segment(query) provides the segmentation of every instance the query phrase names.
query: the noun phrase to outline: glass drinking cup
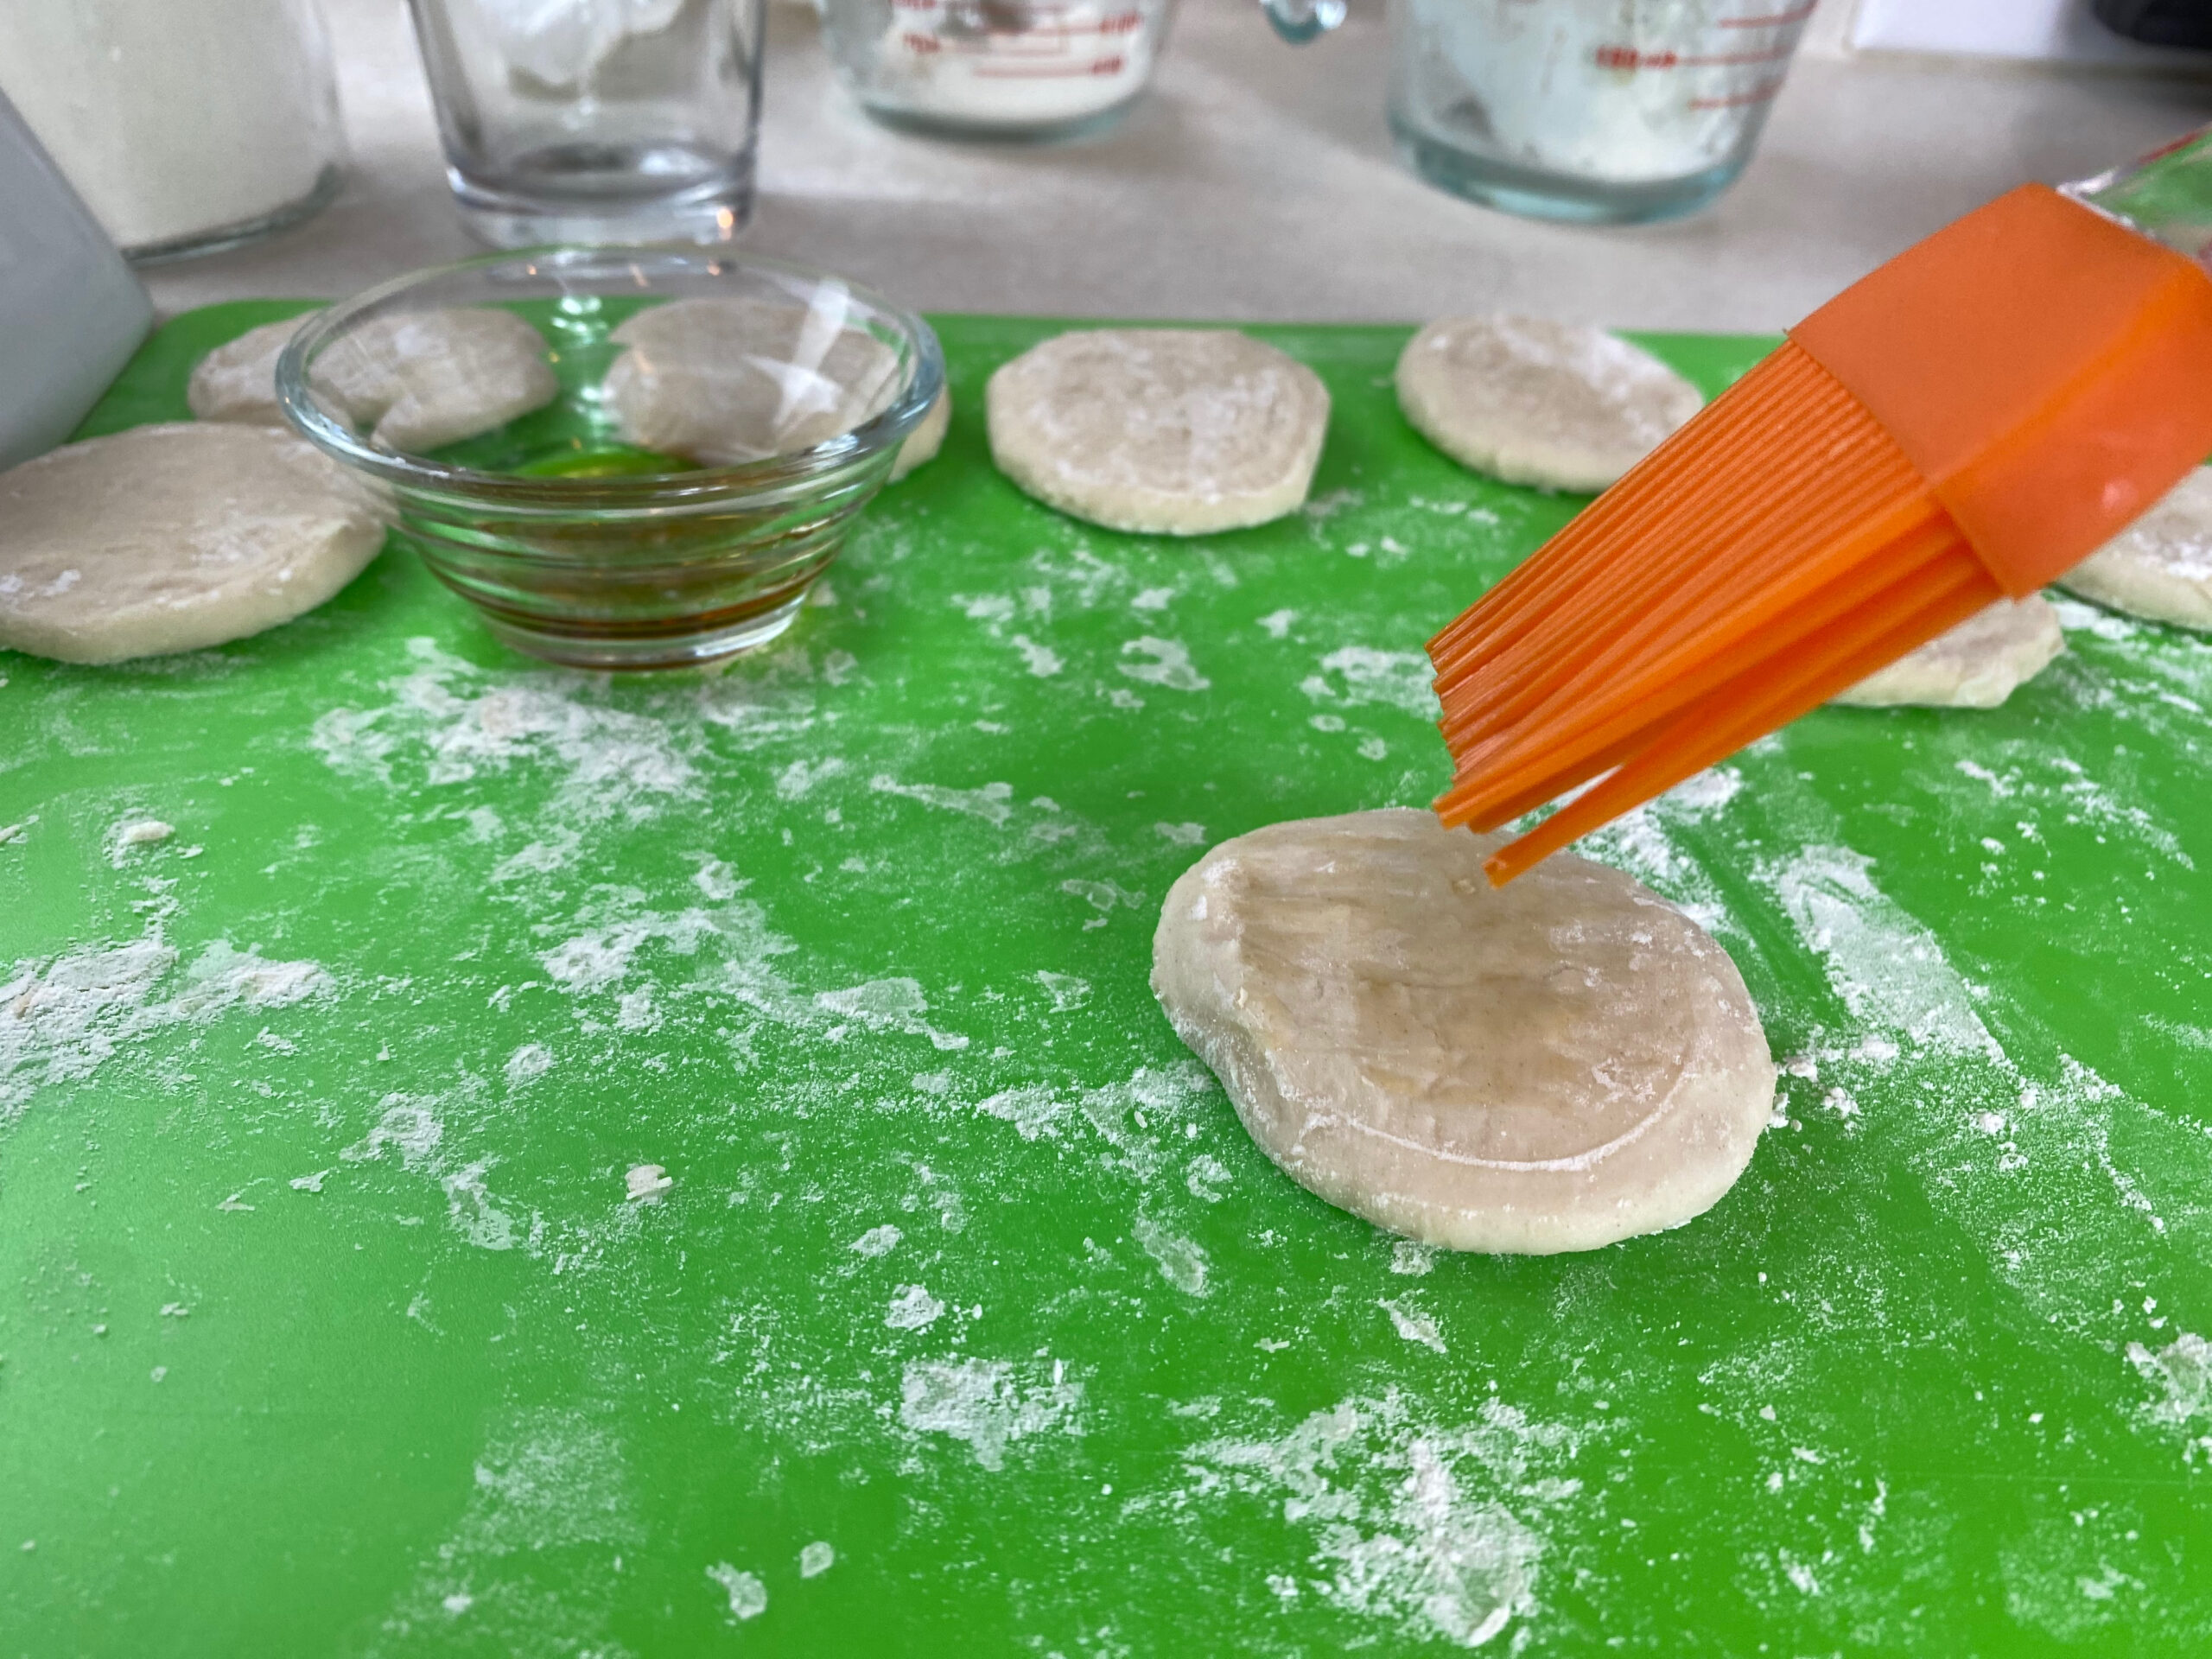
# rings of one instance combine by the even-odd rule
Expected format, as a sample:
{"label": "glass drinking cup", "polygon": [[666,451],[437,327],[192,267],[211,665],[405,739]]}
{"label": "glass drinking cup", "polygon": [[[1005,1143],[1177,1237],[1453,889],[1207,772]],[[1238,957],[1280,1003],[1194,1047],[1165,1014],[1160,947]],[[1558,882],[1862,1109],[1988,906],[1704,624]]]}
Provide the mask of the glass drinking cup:
{"label": "glass drinking cup", "polygon": [[556,243],[728,242],[753,212],[765,0],[410,0],[418,45],[429,76],[454,195],[471,231],[495,246],[522,247]]}

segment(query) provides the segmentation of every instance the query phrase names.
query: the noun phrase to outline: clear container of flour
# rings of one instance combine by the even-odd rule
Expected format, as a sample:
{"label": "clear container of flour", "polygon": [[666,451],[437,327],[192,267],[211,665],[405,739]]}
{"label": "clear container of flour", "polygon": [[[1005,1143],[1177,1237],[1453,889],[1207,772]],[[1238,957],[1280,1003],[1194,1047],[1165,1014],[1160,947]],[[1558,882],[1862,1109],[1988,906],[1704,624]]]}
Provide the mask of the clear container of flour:
{"label": "clear container of flour", "polygon": [[[1422,178],[1463,196],[1525,215],[1591,222],[1631,222],[1674,217],[1698,209],[1727,188],[1748,162],[1814,6],[1811,0],[1391,0],[1389,122],[1402,159]],[[1281,35],[1299,43],[1341,21],[1341,0],[1261,0]]]}
{"label": "clear container of flour", "polygon": [[338,189],[344,149],[329,48],[313,0],[7,0],[0,5],[0,86],[110,236],[137,264],[215,251],[272,233],[319,210]]}
{"label": "clear container of flour", "polygon": [[1143,91],[1165,41],[1173,0],[822,0],[825,37],[841,79],[868,112],[888,124],[975,138],[1052,139],[1085,136],[1113,124]]}

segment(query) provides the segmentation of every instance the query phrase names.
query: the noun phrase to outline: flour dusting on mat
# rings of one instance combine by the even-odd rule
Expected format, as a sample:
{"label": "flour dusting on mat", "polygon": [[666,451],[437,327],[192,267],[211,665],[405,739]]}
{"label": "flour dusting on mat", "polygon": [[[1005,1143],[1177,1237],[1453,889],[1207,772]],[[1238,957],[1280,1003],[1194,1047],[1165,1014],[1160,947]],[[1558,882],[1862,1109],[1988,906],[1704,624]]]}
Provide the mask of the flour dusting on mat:
{"label": "flour dusting on mat", "polygon": [[907,1364],[901,1381],[899,1422],[916,1435],[942,1435],[967,1444],[979,1465],[995,1472],[1003,1469],[1010,1449],[1052,1432],[1079,1436],[1084,1384],[1066,1376],[1065,1366],[1055,1361],[1047,1376],[1036,1376],[1037,1362],[1018,1370],[1010,1362],[972,1358],[958,1361],[925,1360]]}
{"label": "flour dusting on mat", "polygon": [[1203,1514],[1231,1491],[1278,1503],[1284,1522],[1310,1535],[1314,1559],[1331,1576],[1313,1583],[1317,1592],[1348,1612],[1397,1630],[1403,1639],[1443,1640],[1463,1648],[1480,1648],[1536,1614],[1544,1541],[1541,1517],[1580,1494],[1580,1482],[1546,1471],[1573,1460],[1579,1437],[1565,1428],[1541,1423],[1493,1397],[1465,1424],[1447,1425],[1395,1389],[1380,1397],[1355,1396],[1308,1416],[1279,1437],[1208,1439],[1185,1451],[1194,1483],[1175,1496],[1172,1507]]}
{"label": "flour dusting on mat", "polygon": [[409,642],[418,668],[385,682],[390,701],[375,707],[337,706],[318,718],[309,744],[334,771],[402,788],[447,786],[525,766],[549,766],[558,779],[560,804],[585,820],[614,817],[641,823],[696,790],[696,761],[667,721],[594,700],[588,678],[554,671],[489,672],[447,652],[428,638]]}
{"label": "flour dusting on mat", "polygon": [[167,998],[156,995],[179,963],[179,953],[156,930],[142,939],[18,963],[0,988],[0,1127],[13,1120],[40,1087],[88,1078],[118,1050],[168,1026],[211,1020],[235,1008],[264,1011],[283,1008],[334,990],[335,982],[326,970],[312,961],[272,961],[219,939],[203,948]]}
{"label": "flour dusting on mat", "polygon": [[573,1408],[538,1408],[517,1412],[494,1433],[474,1463],[469,1498],[458,1521],[419,1568],[364,1650],[372,1659],[448,1648],[457,1617],[472,1620],[461,1629],[495,1630],[504,1652],[608,1652],[623,1551],[641,1548],[648,1536],[629,1475],[625,1446],[595,1414]]}
{"label": "flour dusting on mat", "polygon": [[766,1611],[769,1598],[765,1586],[758,1576],[725,1562],[714,1564],[706,1569],[706,1575],[727,1592],[728,1614],[733,1622],[742,1622],[757,1617]]}

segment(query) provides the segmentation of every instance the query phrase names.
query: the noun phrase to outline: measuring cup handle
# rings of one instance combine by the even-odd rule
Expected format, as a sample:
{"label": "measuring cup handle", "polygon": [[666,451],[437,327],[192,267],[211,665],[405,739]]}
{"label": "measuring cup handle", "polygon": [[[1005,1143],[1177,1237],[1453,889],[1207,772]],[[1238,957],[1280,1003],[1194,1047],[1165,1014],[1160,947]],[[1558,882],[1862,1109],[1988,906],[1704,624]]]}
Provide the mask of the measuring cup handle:
{"label": "measuring cup handle", "polygon": [[1277,35],[1287,43],[1302,45],[1341,25],[1347,14],[1346,0],[1259,0],[1260,5]]}

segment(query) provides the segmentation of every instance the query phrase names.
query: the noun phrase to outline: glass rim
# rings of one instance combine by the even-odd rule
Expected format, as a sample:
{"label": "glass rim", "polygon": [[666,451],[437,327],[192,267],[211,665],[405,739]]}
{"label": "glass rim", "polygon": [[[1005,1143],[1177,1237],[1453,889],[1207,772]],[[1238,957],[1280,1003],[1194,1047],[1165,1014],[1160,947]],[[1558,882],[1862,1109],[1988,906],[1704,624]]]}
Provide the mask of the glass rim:
{"label": "glass rim", "polygon": [[[275,371],[276,391],[286,418],[301,435],[332,457],[400,490],[458,499],[492,500],[522,513],[665,513],[802,489],[903,442],[945,387],[942,349],[929,323],[868,286],[818,268],[768,257],[666,247],[557,244],[540,248],[500,251],[403,274],[313,313],[286,344]],[[639,291],[651,293],[645,264],[768,273],[816,284],[836,283],[905,335],[914,348],[914,371],[901,394],[867,422],[807,448],[735,465],[702,467],[680,473],[591,477],[531,477],[482,471],[375,446],[326,412],[307,383],[308,359],[364,315],[395,296],[448,277],[514,266],[531,277],[585,264],[628,265]]]}

